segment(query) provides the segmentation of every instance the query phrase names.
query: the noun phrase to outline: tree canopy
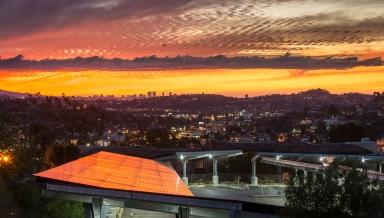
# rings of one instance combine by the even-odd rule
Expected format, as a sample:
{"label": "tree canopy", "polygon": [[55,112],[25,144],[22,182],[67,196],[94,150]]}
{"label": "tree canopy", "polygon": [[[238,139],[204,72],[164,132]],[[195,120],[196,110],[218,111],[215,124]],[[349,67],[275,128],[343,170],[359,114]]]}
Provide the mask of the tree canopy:
{"label": "tree canopy", "polygon": [[323,172],[315,173],[309,173],[305,179],[303,175],[296,175],[291,177],[289,184],[286,190],[286,197],[287,201],[283,216],[299,218],[303,217],[326,217],[330,218],[349,217],[359,217],[363,218],[368,217],[372,218],[384,217],[384,185],[376,180],[372,180],[368,178],[366,169],[358,164],[354,163],[345,163],[341,164],[336,162],[327,167]]}

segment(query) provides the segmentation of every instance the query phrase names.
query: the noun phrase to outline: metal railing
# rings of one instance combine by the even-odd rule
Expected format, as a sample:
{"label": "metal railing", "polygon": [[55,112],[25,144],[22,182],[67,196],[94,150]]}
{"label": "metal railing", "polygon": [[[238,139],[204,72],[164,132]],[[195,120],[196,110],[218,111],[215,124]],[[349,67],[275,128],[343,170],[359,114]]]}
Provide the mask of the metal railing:
{"label": "metal railing", "polygon": [[212,175],[214,174],[190,174],[192,175],[188,175],[189,184],[191,185],[192,184],[199,185],[212,184]]}
{"label": "metal railing", "polygon": [[[251,183],[251,174],[247,174],[227,173],[219,173],[219,183],[223,185],[242,186],[246,185]],[[212,184],[212,173],[207,173],[209,174],[194,174],[188,175],[190,185],[208,185]],[[281,175],[273,174],[257,174],[258,180],[258,184],[263,184],[267,185],[280,184],[284,183],[284,182]]]}

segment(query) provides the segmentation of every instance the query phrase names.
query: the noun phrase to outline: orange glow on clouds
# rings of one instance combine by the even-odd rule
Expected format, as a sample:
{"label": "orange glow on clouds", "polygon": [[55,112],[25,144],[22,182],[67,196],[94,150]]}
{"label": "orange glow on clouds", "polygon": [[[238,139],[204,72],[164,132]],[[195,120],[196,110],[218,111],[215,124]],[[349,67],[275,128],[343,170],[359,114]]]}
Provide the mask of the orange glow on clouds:
{"label": "orange glow on clouds", "polygon": [[[100,55],[109,58],[132,58],[151,55],[164,56],[189,55],[198,56],[212,56],[220,54],[230,56],[249,55],[268,56],[283,55],[288,51],[295,55],[314,56],[332,56],[383,57],[384,41],[382,23],[384,1],[340,0],[336,2],[331,0],[315,1],[285,1],[213,0],[211,1],[167,1],[154,3],[143,1],[135,11],[135,4],[124,1],[107,1],[115,3],[104,6],[86,1],[88,4],[70,3],[70,8],[58,8],[52,16],[52,20],[45,18],[37,19],[40,13],[36,13],[32,20],[21,19],[24,25],[31,21],[30,27],[13,25],[11,18],[1,30],[6,34],[10,28],[18,31],[8,37],[3,37],[0,30],[0,57],[6,58],[21,54],[30,59],[39,59],[52,58],[59,59]],[[89,5],[90,17],[80,16],[71,17],[71,10],[77,15],[76,10],[82,10]],[[107,16],[124,7],[129,11],[118,16]],[[91,16],[94,9],[107,12],[101,16]],[[58,25],[56,18],[68,19],[66,24]],[[13,15],[19,11],[12,13],[13,6],[8,11],[3,10],[5,14]],[[17,14],[16,18],[23,17],[23,14]],[[39,9],[37,5],[31,11]],[[164,11],[164,6],[169,11]],[[175,5],[184,6],[179,8]],[[166,7],[171,5],[176,7]]]}
{"label": "orange glow on clouds", "polygon": [[383,90],[384,78],[384,67],[357,67],[352,69],[338,70],[310,70],[272,69],[205,69],[183,70],[145,71],[37,71],[30,72],[22,71],[0,71],[0,89],[19,92],[35,93],[40,92],[46,95],[76,95],[87,96],[97,94],[111,94],[115,95],[144,94],[148,91],[153,90],[159,93],[163,92],[183,93],[212,93],[236,96],[242,96],[246,93],[250,95],[258,95],[274,93],[291,93],[316,88],[323,88],[335,93],[354,92],[370,93]]}

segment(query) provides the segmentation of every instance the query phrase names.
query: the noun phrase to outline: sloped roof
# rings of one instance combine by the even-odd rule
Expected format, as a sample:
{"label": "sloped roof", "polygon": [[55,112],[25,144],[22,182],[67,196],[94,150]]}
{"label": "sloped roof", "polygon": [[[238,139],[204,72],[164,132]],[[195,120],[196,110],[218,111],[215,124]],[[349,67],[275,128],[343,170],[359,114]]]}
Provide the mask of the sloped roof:
{"label": "sloped roof", "polygon": [[193,196],[192,192],[188,188],[173,169],[153,160],[106,152],[102,151],[79,159],[33,175],[39,178],[53,180],[108,189],[131,191],[154,193],[170,195],[189,196]]}

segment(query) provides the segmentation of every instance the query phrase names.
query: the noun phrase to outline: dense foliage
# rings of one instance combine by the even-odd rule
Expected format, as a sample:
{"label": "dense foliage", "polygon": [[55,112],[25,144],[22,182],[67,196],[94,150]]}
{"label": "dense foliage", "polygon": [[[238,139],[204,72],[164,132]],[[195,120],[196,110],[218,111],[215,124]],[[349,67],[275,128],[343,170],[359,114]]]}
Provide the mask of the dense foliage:
{"label": "dense foliage", "polygon": [[334,218],[347,217],[375,218],[384,217],[384,184],[377,181],[367,178],[367,171],[362,168],[355,163],[346,163],[340,164],[335,162],[323,172],[317,173],[309,173],[305,179],[303,175],[296,175],[292,177],[286,190],[286,208],[284,211],[284,217],[304,218],[305,217],[323,217]]}
{"label": "dense foliage", "polygon": [[65,201],[52,198],[46,198],[41,195],[41,190],[38,185],[33,179],[32,174],[41,170],[56,166],[74,159],[79,156],[79,152],[76,146],[71,145],[65,142],[59,144],[56,140],[62,136],[62,132],[56,131],[48,126],[44,123],[36,121],[29,123],[25,122],[25,114],[13,113],[2,113],[0,116],[0,155],[7,157],[7,161],[0,161],[0,193],[2,200],[0,210],[0,217],[65,217],[78,218],[83,217],[83,208],[81,203]]}

